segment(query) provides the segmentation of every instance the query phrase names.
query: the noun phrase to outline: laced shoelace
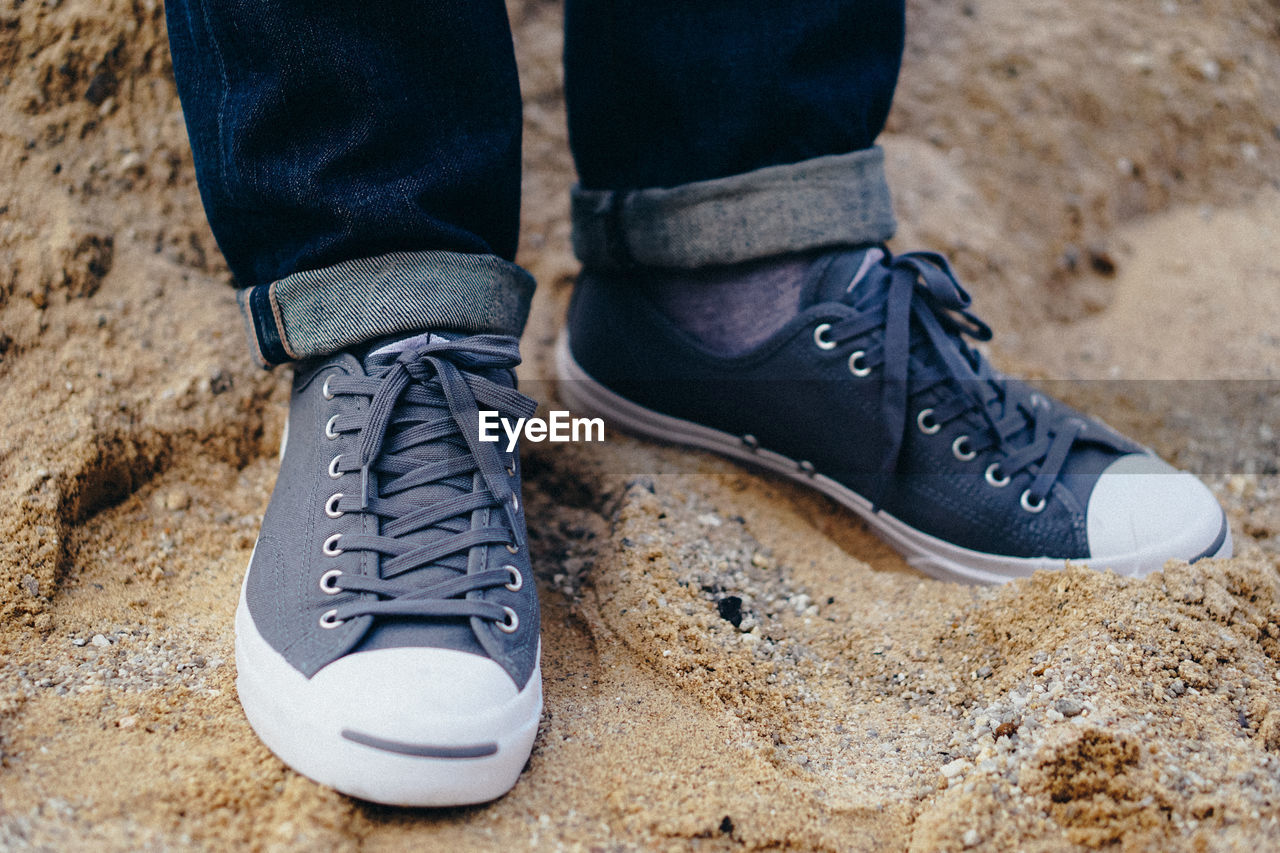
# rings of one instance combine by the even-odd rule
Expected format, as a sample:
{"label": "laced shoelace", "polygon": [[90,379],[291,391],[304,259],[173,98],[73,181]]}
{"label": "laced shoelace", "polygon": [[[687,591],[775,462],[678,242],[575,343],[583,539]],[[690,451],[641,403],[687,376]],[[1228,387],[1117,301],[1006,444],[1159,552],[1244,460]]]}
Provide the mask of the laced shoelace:
{"label": "laced shoelace", "polygon": [[[986,470],[988,482],[1001,487],[1022,470],[1034,470],[1034,479],[1022,497],[1024,509],[1040,512],[1084,425],[1078,418],[1060,417],[1048,400],[993,370],[978,351],[967,345],[965,338],[983,342],[992,339],[991,328],[968,310],[972,301],[943,256],[930,252],[914,252],[892,257],[886,252],[884,261],[872,267],[852,296],[858,315],[816,328],[814,338],[821,348],[843,353],[849,344],[882,328],[881,342],[848,355],[850,370],[860,377],[883,365],[880,425],[884,447],[872,502],[878,508],[899,462],[904,436],[915,420],[922,432],[935,433],[949,422],[977,414],[978,428],[964,449],[964,459],[994,449],[1003,456]],[[954,391],[945,401],[922,410],[914,420],[908,413],[908,401],[944,384]],[[922,334],[913,334],[913,324]]]}
{"label": "laced shoelace", "polygon": [[[326,614],[328,627],[356,617],[480,618],[514,630],[511,611],[478,597],[484,590],[505,585],[515,590],[522,581],[507,568],[485,570],[426,583],[407,574],[486,546],[504,545],[514,554],[525,546],[518,518],[518,500],[497,444],[479,440],[479,413],[481,406],[509,418],[529,418],[537,403],[519,392],[479,375],[476,371],[513,368],[520,362],[517,339],[505,336],[480,335],[454,340],[436,337],[407,347],[380,375],[366,377],[330,376],[326,395],[366,397],[370,402],[365,411],[336,416],[329,428],[335,433],[359,431],[360,450],[356,458],[335,460],[331,473],[360,473],[360,495],[340,496],[333,511],[371,513],[380,519],[380,534],[343,533],[327,552],[362,551],[379,554],[379,577],[341,574],[326,589],[376,595],[342,605]],[[478,488],[459,491],[455,496],[425,504],[411,493],[434,484],[472,480],[479,474]],[[504,523],[472,528],[470,514],[482,508],[502,509]],[[441,443],[449,443],[452,452],[441,453]],[[428,537],[416,535],[428,531],[438,534]]]}

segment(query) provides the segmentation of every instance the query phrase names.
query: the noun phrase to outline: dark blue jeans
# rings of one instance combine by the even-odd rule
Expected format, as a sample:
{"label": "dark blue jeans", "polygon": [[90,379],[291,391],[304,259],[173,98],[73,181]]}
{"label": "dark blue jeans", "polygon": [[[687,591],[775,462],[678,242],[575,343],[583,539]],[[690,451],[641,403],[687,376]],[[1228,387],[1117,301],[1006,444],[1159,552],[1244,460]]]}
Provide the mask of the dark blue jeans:
{"label": "dark blue jeans", "polygon": [[[432,327],[519,334],[533,283],[513,262],[518,231],[521,114],[517,76],[505,7],[497,0],[258,0],[170,0],[166,7],[174,67],[208,220],[237,281],[257,356],[269,364],[329,351],[384,334]],[[903,0],[648,0],[631,4],[569,0],[566,11],[566,91],[572,148],[582,185],[574,210],[583,261],[624,248],[622,261],[695,266],[709,257],[680,247],[650,251],[652,232],[666,221],[704,230],[705,242],[716,241],[716,220],[684,190],[749,201],[758,208],[776,207],[778,188],[808,185],[811,168],[788,173],[787,165],[819,164],[826,184],[844,161],[825,159],[871,149],[888,113],[904,40]],[[852,161],[846,209],[880,204],[878,161],[865,157]]]}

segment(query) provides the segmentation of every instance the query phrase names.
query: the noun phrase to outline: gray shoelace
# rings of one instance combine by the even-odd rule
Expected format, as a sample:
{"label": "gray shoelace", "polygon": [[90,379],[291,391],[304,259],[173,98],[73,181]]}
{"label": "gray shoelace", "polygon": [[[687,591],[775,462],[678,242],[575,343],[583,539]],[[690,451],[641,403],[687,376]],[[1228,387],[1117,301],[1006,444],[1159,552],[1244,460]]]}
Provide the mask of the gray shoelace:
{"label": "gray shoelace", "polygon": [[967,310],[972,301],[941,254],[917,251],[894,257],[885,252],[885,259],[867,272],[863,285],[853,293],[858,315],[831,325],[825,338],[841,347],[882,328],[882,342],[857,354],[860,368],[883,366],[880,422],[885,449],[881,458],[879,488],[871,500],[878,506],[898,466],[904,433],[912,424],[907,401],[944,384],[953,390],[944,402],[932,406],[927,428],[940,427],[953,420],[976,415],[983,428],[971,436],[968,452],[976,454],[996,447],[1003,455],[994,474],[1002,480],[1034,466],[1034,480],[1026,492],[1032,506],[1042,506],[1084,425],[1077,417],[1062,417],[1048,400],[994,371],[978,352],[966,345],[964,337],[983,342],[992,338],[991,328]]}
{"label": "gray shoelace", "polygon": [[[378,553],[379,577],[343,574],[334,585],[342,591],[374,594],[338,607],[331,617],[336,622],[358,617],[476,618],[500,622],[507,616],[503,608],[480,598],[484,590],[511,583],[512,575],[504,568],[465,573],[425,583],[411,574],[421,569],[447,567],[451,558],[494,545],[504,545],[514,552],[526,546],[518,518],[518,496],[496,443],[479,441],[479,411],[482,406],[510,419],[532,416],[537,403],[514,389],[484,377],[482,371],[512,369],[520,362],[517,339],[508,336],[480,335],[452,340],[435,336],[404,349],[374,377],[333,376],[329,384],[331,394],[368,398],[367,410],[340,416],[332,426],[336,433],[359,432],[360,454],[351,460],[341,459],[335,470],[360,473],[361,492],[336,501],[336,511],[369,513],[380,518],[380,534],[344,534],[339,543],[342,550]],[[476,509],[500,510],[485,526],[473,527],[469,520]],[[440,484],[453,484],[441,499],[424,501],[423,493]],[[458,482],[475,483],[471,489],[457,489]]]}

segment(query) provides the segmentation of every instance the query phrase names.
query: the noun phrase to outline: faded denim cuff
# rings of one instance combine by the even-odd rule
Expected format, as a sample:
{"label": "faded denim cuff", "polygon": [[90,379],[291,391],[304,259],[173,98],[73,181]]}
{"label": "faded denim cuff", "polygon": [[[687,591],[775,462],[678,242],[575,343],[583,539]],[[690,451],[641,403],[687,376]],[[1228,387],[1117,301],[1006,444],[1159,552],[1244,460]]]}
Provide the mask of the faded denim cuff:
{"label": "faded denim cuff", "polygon": [[395,252],[297,273],[266,285],[243,289],[237,295],[254,357],[263,367],[323,355],[388,335],[443,330],[519,336],[526,321],[534,286],[533,278],[519,266],[493,255],[476,255],[444,251]]}
{"label": "faded denim cuff", "polygon": [[572,206],[574,250],[585,267],[594,270],[622,269],[635,266],[690,269],[755,260],[793,252],[883,242],[893,236],[895,225],[880,146],[847,154],[823,157],[670,188],[620,191],[573,189]]}

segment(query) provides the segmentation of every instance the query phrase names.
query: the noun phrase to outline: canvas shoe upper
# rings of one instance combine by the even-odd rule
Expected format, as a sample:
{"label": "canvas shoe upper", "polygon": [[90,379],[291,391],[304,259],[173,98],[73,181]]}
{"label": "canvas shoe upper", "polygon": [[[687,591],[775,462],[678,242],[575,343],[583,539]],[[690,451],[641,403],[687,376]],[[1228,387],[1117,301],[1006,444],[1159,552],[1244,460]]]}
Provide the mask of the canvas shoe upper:
{"label": "canvas shoe upper", "polygon": [[1171,560],[1230,555],[1229,528],[1217,502],[1202,484],[1101,423],[994,369],[967,340],[987,341],[992,331],[969,310],[970,300],[943,257],[931,252],[892,256],[883,248],[827,254],[810,268],[798,314],[766,342],[746,353],[728,358],[709,352],[650,305],[632,278],[642,272],[581,276],[557,358],[562,397],[572,408],[605,417],[607,424],[661,439],[704,447],[778,471],[820,489],[859,512],[916,566],[938,577],[993,583],[1077,560],[1131,575],[1153,570]]}
{"label": "canvas shoe upper", "polygon": [[494,799],[512,786],[528,757],[540,713],[539,614],[525,538],[518,454],[479,440],[478,409],[494,409],[509,417],[528,417],[536,404],[515,390],[512,369],[519,361],[516,339],[488,335],[467,337],[428,334],[381,346],[367,353],[341,353],[301,364],[296,368],[281,469],[247,573],[237,615],[238,688],[248,719],[267,745],[297,771],[354,796],[396,805],[454,805]]}

